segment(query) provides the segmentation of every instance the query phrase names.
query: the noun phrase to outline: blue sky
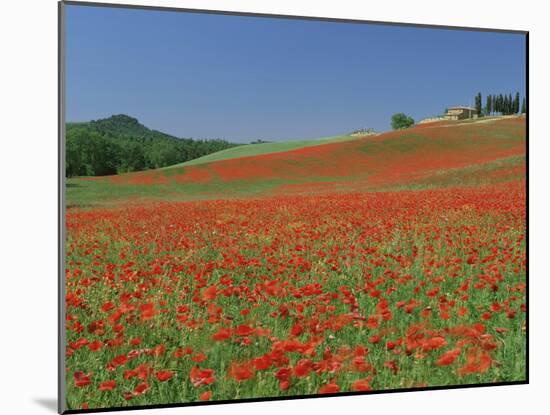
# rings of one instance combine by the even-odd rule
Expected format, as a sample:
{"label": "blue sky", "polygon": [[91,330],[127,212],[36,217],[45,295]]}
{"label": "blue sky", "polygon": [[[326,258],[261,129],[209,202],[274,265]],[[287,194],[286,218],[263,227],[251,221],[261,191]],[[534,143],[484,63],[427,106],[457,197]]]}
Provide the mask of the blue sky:
{"label": "blue sky", "polygon": [[314,21],[95,7],[69,5],[67,9],[66,50],[67,121],[85,121],[122,113],[136,117],[148,127],[182,137],[207,138],[223,138],[236,142],[247,142],[254,139],[277,140],[312,138],[342,134],[361,127],[371,127],[381,131],[389,129],[391,114],[404,111],[416,120],[441,113],[450,105],[471,105],[475,94],[519,92],[523,95],[525,90],[525,36],[513,34]]}

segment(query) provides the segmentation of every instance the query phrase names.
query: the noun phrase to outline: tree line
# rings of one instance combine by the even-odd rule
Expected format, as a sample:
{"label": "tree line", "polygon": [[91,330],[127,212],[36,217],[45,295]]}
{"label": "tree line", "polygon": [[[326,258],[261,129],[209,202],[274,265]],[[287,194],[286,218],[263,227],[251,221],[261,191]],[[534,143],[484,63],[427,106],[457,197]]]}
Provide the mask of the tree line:
{"label": "tree line", "polygon": [[190,160],[237,145],[221,139],[209,140],[196,140],[188,138],[178,138],[155,130],[151,130],[139,123],[137,119],[124,115],[117,115],[106,119],[82,123],[68,123],[66,127],[65,155],[66,159],[66,176],[97,176],[153,169],[184,162]]}
{"label": "tree line", "polygon": [[512,93],[506,94],[490,94],[486,96],[485,105],[483,107],[481,93],[479,92],[475,97],[475,107],[479,116],[488,116],[497,114],[506,115],[511,115],[520,113],[522,114],[526,113],[526,102],[525,97],[523,97],[520,108],[520,95],[518,91],[513,98]]}

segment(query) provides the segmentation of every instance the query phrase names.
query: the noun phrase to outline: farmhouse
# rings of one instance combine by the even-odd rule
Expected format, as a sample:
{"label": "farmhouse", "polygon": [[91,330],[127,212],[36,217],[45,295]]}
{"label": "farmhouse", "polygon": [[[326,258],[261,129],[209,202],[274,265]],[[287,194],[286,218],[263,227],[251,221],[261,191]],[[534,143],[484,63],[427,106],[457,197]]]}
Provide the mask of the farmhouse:
{"label": "farmhouse", "polygon": [[447,111],[444,115],[444,119],[451,120],[474,119],[478,117],[477,109],[471,107],[461,106],[454,106],[456,107],[451,107],[447,109]]}

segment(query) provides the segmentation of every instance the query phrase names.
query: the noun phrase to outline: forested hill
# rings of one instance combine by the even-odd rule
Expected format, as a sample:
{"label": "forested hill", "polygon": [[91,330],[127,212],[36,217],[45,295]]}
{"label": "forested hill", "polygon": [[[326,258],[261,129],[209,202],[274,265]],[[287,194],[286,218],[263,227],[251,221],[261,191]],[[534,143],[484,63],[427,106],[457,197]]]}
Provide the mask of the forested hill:
{"label": "forested hill", "polygon": [[104,134],[110,134],[118,136],[127,136],[142,139],[153,139],[157,138],[178,139],[177,137],[148,128],[142,124],[135,118],[122,114],[118,115],[114,115],[105,119],[93,120],[89,122],[90,126],[96,130]]}
{"label": "forested hill", "polygon": [[66,173],[67,177],[78,176],[97,176],[129,172],[158,168],[187,161],[238,145],[224,140],[217,139],[209,140],[196,140],[188,138],[178,138],[146,127],[136,119],[126,115],[114,115],[109,118],[79,123],[66,123]]}

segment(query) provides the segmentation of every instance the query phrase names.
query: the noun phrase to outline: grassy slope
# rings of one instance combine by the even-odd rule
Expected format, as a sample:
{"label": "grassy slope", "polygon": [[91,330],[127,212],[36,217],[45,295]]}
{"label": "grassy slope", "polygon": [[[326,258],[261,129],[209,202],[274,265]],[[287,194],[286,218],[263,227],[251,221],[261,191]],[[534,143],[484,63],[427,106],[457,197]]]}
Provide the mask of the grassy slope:
{"label": "grassy slope", "polygon": [[465,185],[475,185],[507,181],[525,177],[525,119],[519,118],[485,123],[476,123],[428,128],[417,128],[352,140],[344,140],[322,145],[306,147],[285,151],[160,170],[93,179],[68,179],[67,200],[68,206],[89,206],[131,201],[153,200],[187,200],[261,196],[273,194],[343,191],[371,191],[391,189],[413,189]]}
{"label": "grassy slope", "polygon": [[166,167],[163,169],[170,169],[179,167],[196,165],[237,158],[249,157],[273,153],[285,152],[306,147],[345,141],[356,139],[357,137],[346,135],[307,140],[292,140],[281,142],[242,145],[237,147],[231,148],[207,155],[199,158],[175,165]]}

